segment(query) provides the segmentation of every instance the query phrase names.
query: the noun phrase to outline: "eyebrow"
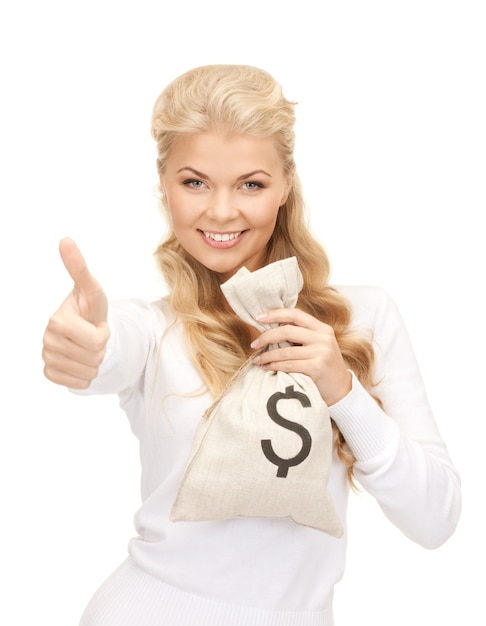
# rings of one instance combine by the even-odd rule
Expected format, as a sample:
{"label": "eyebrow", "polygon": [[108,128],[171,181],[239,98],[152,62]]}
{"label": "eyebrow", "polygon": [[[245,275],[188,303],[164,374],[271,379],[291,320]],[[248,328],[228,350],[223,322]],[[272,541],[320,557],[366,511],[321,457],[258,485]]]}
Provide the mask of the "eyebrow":
{"label": "eyebrow", "polygon": [[[271,178],[271,174],[261,169],[259,170],[255,170],[238,177],[237,181],[243,180],[251,177],[257,174],[263,174]],[[185,166],[176,171],[179,173],[185,170],[191,171],[192,173],[201,178],[208,179],[209,177],[205,174],[189,166]]]}

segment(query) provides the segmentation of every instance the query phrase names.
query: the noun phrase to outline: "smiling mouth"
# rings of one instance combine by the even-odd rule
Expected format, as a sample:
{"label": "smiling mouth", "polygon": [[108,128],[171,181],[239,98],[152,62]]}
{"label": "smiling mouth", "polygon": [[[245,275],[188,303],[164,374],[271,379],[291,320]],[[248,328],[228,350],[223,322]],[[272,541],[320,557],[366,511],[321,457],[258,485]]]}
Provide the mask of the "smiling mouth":
{"label": "smiling mouth", "polygon": [[226,242],[234,240],[240,237],[244,231],[233,232],[229,233],[215,233],[207,231],[201,231],[207,239],[210,239],[217,242]]}

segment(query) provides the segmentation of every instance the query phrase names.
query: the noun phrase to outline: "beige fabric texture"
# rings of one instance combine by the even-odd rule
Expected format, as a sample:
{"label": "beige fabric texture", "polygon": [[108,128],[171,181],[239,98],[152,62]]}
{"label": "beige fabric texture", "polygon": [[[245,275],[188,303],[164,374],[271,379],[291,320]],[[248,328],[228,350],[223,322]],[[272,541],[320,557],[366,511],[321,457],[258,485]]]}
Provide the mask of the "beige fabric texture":
{"label": "beige fabric texture", "polygon": [[[327,483],[332,454],[332,431],[329,411],[312,380],[307,375],[268,372],[249,361],[241,370],[201,420],[196,432],[190,456],[171,514],[171,521],[203,521],[242,517],[287,518],[339,538],[343,531],[327,487]],[[252,273],[243,268],[221,287],[231,306],[242,319],[263,331],[269,327],[255,319],[259,314],[272,309],[295,306],[302,284],[302,277],[296,259],[292,257],[269,265]]]}

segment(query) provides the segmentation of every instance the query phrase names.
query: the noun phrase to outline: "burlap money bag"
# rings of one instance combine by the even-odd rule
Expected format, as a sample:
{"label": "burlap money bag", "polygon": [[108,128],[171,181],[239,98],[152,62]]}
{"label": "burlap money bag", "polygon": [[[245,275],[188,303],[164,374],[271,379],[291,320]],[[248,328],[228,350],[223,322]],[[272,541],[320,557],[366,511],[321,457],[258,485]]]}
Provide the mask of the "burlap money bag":
{"label": "burlap money bag", "polygon": [[[342,527],[327,488],[327,483],[332,455],[332,432],[329,411],[312,380],[307,375],[268,372],[248,361],[202,419],[197,429],[189,459],[171,513],[171,521],[201,521],[241,517],[286,518],[337,537],[342,535]],[[292,257],[269,265],[252,273],[244,267],[222,286],[226,298],[239,316],[262,331],[269,328],[256,319],[259,314],[272,309],[295,306],[302,284],[302,277],[296,259]]]}

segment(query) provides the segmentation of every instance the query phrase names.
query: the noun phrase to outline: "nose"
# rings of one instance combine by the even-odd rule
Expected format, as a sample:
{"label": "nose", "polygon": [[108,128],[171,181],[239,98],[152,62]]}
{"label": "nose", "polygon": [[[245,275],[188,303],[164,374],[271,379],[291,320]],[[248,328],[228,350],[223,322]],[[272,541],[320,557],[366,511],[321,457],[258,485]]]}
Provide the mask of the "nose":
{"label": "nose", "polygon": [[210,196],[206,212],[209,218],[215,222],[223,224],[228,222],[235,218],[238,214],[238,210],[235,205],[233,196],[229,191],[223,190],[215,190]]}

